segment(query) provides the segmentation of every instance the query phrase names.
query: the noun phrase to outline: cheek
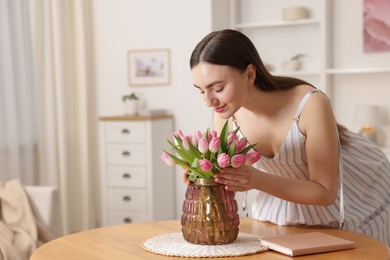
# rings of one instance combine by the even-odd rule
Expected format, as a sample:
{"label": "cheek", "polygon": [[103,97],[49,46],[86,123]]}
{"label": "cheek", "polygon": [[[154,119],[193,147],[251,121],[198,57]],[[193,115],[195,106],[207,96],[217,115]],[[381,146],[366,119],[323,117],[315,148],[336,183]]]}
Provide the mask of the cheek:
{"label": "cheek", "polygon": [[225,94],[224,92],[224,102],[234,105],[241,105],[243,97],[243,92],[241,91],[237,88],[231,88],[229,92],[228,90]]}
{"label": "cheek", "polygon": [[224,102],[229,103],[235,103],[237,100],[237,94],[233,92],[228,92],[230,93],[226,93],[226,95],[224,97]]}

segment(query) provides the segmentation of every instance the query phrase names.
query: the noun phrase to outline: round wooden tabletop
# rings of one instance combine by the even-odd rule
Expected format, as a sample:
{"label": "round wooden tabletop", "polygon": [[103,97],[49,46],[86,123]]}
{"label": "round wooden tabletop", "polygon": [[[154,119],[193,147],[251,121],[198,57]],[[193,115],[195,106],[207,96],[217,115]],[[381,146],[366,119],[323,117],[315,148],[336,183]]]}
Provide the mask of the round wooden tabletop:
{"label": "round wooden tabletop", "polygon": [[[72,234],[58,238],[43,245],[36,250],[30,259],[33,260],[70,260],[74,259],[93,260],[115,259],[119,260],[124,259],[168,259],[167,256],[160,255],[149,252],[142,248],[142,244],[150,238],[161,234],[177,232],[181,231],[180,220],[167,221],[150,222],[135,224],[131,224],[99,228]],[[240,232],[255,234],[261,237],[301,233],[318,231],[342,238],[350,240],[355,242],[355,248],[346,250],[303,256],[306,259],[352,259],[356,260],[379,259],[389,259],[389,252],[387,247],[382,243],[370,237],[354,232],[350,231],[317,227],[289,226],[279,226],[272,224],[249,219],[241,219],[240,228]],[[251,255],[243,256],[239,256],[239,260],[254,259],[291,259],[291,257],[270,250]],[[190,258],[176,257],[174,259],[184,259],[188,260]],[[217,259],[232,259],[232,257],[223,257]]]}

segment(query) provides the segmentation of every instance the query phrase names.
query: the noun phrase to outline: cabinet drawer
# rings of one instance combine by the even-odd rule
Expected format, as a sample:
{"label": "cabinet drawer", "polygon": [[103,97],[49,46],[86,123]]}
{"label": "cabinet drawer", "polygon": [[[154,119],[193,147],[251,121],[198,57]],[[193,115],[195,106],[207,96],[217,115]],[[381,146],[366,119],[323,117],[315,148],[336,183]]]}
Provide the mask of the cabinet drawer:
{"label": "cabinet drawer", "polygon": [[107,160],[109,164],[127,164],[127,165],[131,164],[144,165],[146,162],[146,149],[144,145],[136,144],[108,144],[107,147]]}
{"label": "cabinet drawer", "polygon": [[119,209],[134,210],[138,210],[142,211],[147,209],[147,205],[146,190],[140,189],[141,190],[123,189],[117,189],[109,188],[107,192],[108,197],[107,200],[108,205],[108,209]]}
{"label": "cabinet drawer", "polygon": [[146,167],[116,166],[109,166],[107,173],[107,180],[108,186],[125,187],[146,187]]}
{"label": "cabinet drawer", "polygon": [[111,142],[144,142],[146,138],[145,137],[146,135],[145,130],[146,128],[144,123],[142,122],[111,122],[107,124],[106,125],[106,141]]}
{"label": "cabinet drawer", "polygon": [[121,211],[117,211],[113,210],[115,211],[109,211],[108,216],[108,225],[117,225],[135,223],[149,221],[147,212],[133,212]]}

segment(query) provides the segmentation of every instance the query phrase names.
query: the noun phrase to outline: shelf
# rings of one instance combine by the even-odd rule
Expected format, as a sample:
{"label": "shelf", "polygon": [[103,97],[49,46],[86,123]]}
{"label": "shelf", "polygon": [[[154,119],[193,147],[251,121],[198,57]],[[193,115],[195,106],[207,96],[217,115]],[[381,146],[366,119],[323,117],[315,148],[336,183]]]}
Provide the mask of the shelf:
{"label": "shelf", "polygon": [[242,23],[235,24],[233,28],[240,29],[261,28],[276,27],[300,26],[301,25],[316,25],[320,24],[320,21],[316,19],[303,19],[305,20],[291,21],[282,21],[262,22]]}
{"label": "shelf", "polygon": [[380,73],[390,73],[390,68],[351,68],[349,69],[327,69],[326,72],[328,74],[335,74],[333,75],[340,74],[361,74]]}
{"label": "shelf", "polygon": [[280,70],[278,71],[271,71],[270,73],[277,76],[318,76],[322,73],[319,71],[307,71],[303,70],[295,71],[284,71]]}

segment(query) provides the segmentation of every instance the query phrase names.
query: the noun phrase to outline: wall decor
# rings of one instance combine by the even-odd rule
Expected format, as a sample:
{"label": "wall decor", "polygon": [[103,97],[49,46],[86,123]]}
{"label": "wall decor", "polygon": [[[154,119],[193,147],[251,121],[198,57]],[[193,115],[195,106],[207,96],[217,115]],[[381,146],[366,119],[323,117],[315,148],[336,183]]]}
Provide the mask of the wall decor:
{"label": "wall decor", "polygon": [[384,0],[364,0],[363,28],[364,32],[364,52],[377,52],[390,51],[390,1]]}
{"label": "wall decor", "polygon": [[149,50],[132,50],[128,51],[128,58],[129,80],[129,85],[132,86],[155,85],[168,85],[170,82],[170,49],[151,49]]}

